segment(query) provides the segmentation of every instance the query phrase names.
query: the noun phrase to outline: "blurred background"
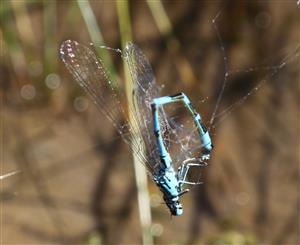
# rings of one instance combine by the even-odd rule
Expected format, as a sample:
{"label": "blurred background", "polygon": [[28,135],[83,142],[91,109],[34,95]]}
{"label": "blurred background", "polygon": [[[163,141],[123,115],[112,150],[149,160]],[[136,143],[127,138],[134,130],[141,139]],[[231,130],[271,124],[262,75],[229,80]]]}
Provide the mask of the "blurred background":
{"label": "blurred background", "polygon": [[[1,22],[1,91],[1,175],[17,170],[22,170],[19,174],[1,180],[1,244],[286,244],[299,244],[299,116],[299,44],[300,9],[295,1],[97,1],[66,1],[4,0],[0,2]],[[148,180],[147,191],[137,187],[131,152],[107,121],[97,111],[77,85],[60,60],[58,51],[61,43],[67,39],[73,39],[85,44],[105,45],[115,48],[121,48],[125,41],[134,40],[149,58],[159,85],[164,85],[161,94],[166,95],[182,92],[187,94],[208,125],[222,87],[226,84],[211,131],[215,148],[209,165],[203,172],[204,184],[195,188],[183,197],[184,213],[182,217],[171,217],[163,202],[161,194],[152,181]],[[124,72],[122,59],[111,52],[102,57],[112,77],[124,88]],[[138,206],[138,194],[148,197],[151,210]]]}

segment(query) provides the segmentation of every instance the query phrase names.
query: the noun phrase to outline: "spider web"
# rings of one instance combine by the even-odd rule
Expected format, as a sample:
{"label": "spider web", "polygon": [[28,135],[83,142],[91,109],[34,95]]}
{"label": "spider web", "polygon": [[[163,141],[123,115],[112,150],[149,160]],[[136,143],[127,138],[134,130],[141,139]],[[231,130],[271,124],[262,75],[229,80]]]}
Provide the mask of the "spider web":
{"label": "spider web", "polygon": [[[222,11],[219,11],[212,20],[212,24],[218,40],[220,53],[222,57],[224,69],[225,70],[215,104],[211,113],[211,116],[207,125],[211,136],[216,128],[237,109],[243,105],[250,96],[257,92],[267,83],[271,83],[275,76],[279,74],[285,67],[294,62],[299,58],[300,50],[300,43],[295,44],[281,60],[274,65],[265,65],[252,67],[244,69],[229,69],[229,63],[228,65],[229,58],[226,51],[224,42],[218,27],[218,22],[221,21],[222,15]],[[178,118],[170,116],[168,120],[171,129],[169,134],[165,137],[165,141],[169,144],[168,150],[173,153],[172,155],[175,169],[179,167],[185,159],[190,158],[199,157],[202,147],[196,127],[195,127],[186,116],[183,121],[179,122]],[[235,76],[241,74],[250,74],[252,73],[259,73],[261,74],[256,81],[254,86],[248,89],[248,91],[243,95],[224,108],[222,108],[222,104],[226,89],[234,77]],[[200,171],[192,171],[197,180],[198,181],[201,176],[201,168]],[[170,109],[167,114],[168,116],[173,112]],[[201,114],[201,110],[197,112]]]}
{"label": "spider web", "polygon": [[[152,99],[160,96],[160,90],[156,83],[155,78],[150,64],[147,58],[137,46],[133,44],[129,44],[122,55],[129,66],[133,82],[133,95],[135,108],[129,108],[135,115],[136,120],[133,123],[128,121],[123,125],[119,120],[116,126],[126,143],[133,142],[133,151],[140,156],[152,174],[156,173],[160,166],[159,161],[152,123],[152,115],[150,105]],[[240,69],[230,70],[228,64],[228,58],[223,40],[218,27],[218,23],[222,16],[222,11],[219,11],[212,21],[212,25],[215,31],[217,37],[225,71],[219,92],[209,121],[208,128],[210,132],[226,119],[233,111],[239,107],[254,93],[281,71],[285,67],[299,57],[300,44],[299,43],[277,65],[251,67],[247,69]],[[196,128],[190,114],[183,117],[178,117],[172,113],[182,105],[172,104],[160,108],[160,120],[163,136],[167,149],[171,154],[175,170],[180,167],[184,160],[200,156],[202,145]],[[230,81],[230,78],[236,74],[252,73],[264,70],[265,74],[247,93],[225,108],[220,111],[225,91]],[[106,108],[105,113],[114,124],[121,113],[126,117],[125,108],[115,112],[120,106],[120,99],[116,97],[114,90],[114,95],[113,102],[113,106],[105,101],[105,94],[101,95],[103,98],[100,103]],[[100,48],[115,50],[112,48],[101,46]],[[180,108],[181,112],[188,109]],[[122,53],[119,49],[115,52]],[[129,135],[134,133],[134,137]],[[146,150],[146,154],[141,152]],[[141,142],[145,142],[144,146]],[[131,140],[136,137],[134,141]]]}
{"label": "spider web", "polygon": [[[272,78],[276,75],[285,67],[299,58],[300,48],[300,43],[297,43],[290,51],[277,65],[265,66],[261,66],[251,67],[247,69],[238,69],[230,70],[228,64],[228,56],[225,47],[224,42],[218,27],[218,22],[222,15],[222,11],[219,11],[212,21],[212,24],[216,33],[220,47],[220,51],[223,58],[223,63],[225,71],[223,77],[223,81],[219,92],[217,98],[216,103],[209,121],[209,130],[213,129],[229,116],[232,112],[244,103],[252,94],[256,92],[261,88],[269,81],[271,82]],[[262,71],[266,73],[259,80],[246,94],[223,110],[219,111],[226,87],[230,81],[230,78],[237,74],[253,73],[258,71]]]}

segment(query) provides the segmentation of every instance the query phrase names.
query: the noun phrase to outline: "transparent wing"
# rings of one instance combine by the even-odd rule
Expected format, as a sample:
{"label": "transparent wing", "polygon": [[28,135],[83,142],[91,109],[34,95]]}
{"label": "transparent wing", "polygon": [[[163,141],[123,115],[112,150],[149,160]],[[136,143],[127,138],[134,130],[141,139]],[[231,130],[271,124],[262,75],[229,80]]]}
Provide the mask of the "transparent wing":
{"label": "transparent wing", "polygon": [[[133,91],[132,89],[133,97],[132,95],[134,108],[133,110],[136,118],[139,118],[139,127],[141,130],[141,134],[146,146],[145,148],[147,156],[151,159],[152,167],[157,170],[160,165],[160,161],[158,149],[154,133],[153,125],[153,121],[151,107],[151,103],[153,99],[159,97],[159,91],[154,74],[151,67],[150,63],[147,58],[139,48],[135,44],[131,43],[127,43],[123,56],[128,66],[131,76],[133,84],[132,83]],[[160,114],[160,122],[163,134],[167,134],[168,130],[168,123],[163,109],[161,109]]]}
{"label": "transparent wing", "polygon": [[201,142],[200,137],[198,133],[197,129],[194,124],[193,126],[192,118],[189,119],[189,125],[182,125],[171,118],[169,118],[169,124],[172,130],[171,131],[171,137],[172,141],[176,146],[176,152],[177,152],[176,156],[173,160],[175,165],[179,166],[180,165],[181,165],[184,160],[191,158],[198,158],[202,155],[201,151],[203,146]]}
{"label": "transparent wing", "polygon": [[115,127],[122,138],[131,148],[140,161],[145,164],[150,172],[153,173],[153,169],[150,163],[150,159],[144,154],[145,142],[138,132],[142,131],[138,128],[139,124],[136,121],[134,117],[132,121],[127,120],[127,114],[124,108],[117,90],[113,85],[112,81],[108,77],[102,62],[91,49],[72,40],[68,40],[63,42],[60,49],[60,56],[65,65],[76,81],[85,91],[90,97],[100,112],[109,119],[113,126]]}
{"label": "transparent wing", "polygon": [[[157,170],[160,169],[160,161],[159,154],[153,127],[153,121],[151,107],[151,103],[154,98],[160,97],[159,91],[154,74],[151,67],[150,63],[147,58],[139,48],[134,43],[127,43],[123,56],[128,65],[133,83],[133,100],[135,118],[138,118],[139,126],[143,140],[146,146],[146,154],[151,159],[152,167]],[[162,107],[159,112],[161,129],[166,147],[171,154],[173,161],[174,169],[179,168],[185,159],[198,157],[202,147],[197,130],[193,124],[187,127],[180,125],[168,115]],[[165,107],[174,107],[174,103],[169,105]]]}

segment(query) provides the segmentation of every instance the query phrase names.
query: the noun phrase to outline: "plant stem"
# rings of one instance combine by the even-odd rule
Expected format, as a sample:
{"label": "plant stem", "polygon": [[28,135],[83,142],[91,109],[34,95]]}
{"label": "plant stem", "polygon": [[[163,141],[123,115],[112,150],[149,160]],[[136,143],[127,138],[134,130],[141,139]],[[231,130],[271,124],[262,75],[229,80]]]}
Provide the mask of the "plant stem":
{"label": "plant stem", "polygon": [[[151,216],[150,199],[147,184],[147,176],[146,171],[142,163],[138,159],[135,155],[133,155],[135,174],[136,183],[137,189],[139,213],[140,217],[140,221],[142,228],[143,244],[149,245],[153,244],[153,238],[150,231],[152,221]],[[131,24],[130,19],[128,4],[128,0],[118,0],[116,3],[117,7],[121,37],[123,51],[125,47],[127,42],[132,40]],[[132,101],[132,84],[129,72],[124,62],[125,81],[126,87],[126,92],[128,100],[128,105],[129,107],[133,106],[131,102]],[[130,120],[135,115],[129,114]]]}

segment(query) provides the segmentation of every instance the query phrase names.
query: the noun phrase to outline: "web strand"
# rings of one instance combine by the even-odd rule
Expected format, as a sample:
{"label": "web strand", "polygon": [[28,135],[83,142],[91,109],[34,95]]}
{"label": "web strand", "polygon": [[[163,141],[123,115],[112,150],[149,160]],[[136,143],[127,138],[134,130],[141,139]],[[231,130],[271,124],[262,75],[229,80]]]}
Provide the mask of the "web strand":
{"label": "web strand", "polygon": [[215,117],[221,103],[224,92],[227,84],[228,78],[228,72],[227,74],[228,68],[228,61],[223,40],[218,28],[216,22],[219,17],[221,13],[221,10],[220,10],[212,21],[214,29],[215,29],[220,47],[223,57],[223,63],[225,71],[223,78],[223,81],[221,89],[218,95],[216,104],[213,111],[211,118],[209,122],[208,131],[210,131],[210,128],[213,123],[214,123]]}
{"label": "web strand", "polygon": [[[228,57],[225,48],[222,36],[221,35],[219,29],[217,25],[217,21],[221,14],[221,9],[217,14],[212,21],[214,29],[215,30],[220,47],[220,50],[223,57],[223,63],[225,71],[223,78],[223,82],[219,93],[218,94],[217,100],[210,119],[208,128],[209,132],[211,128],[216,128],[216,126],[220,124],[228,116],[239,106],[241,106],[248,98],[250,96],[257,91],[269,80],[277,74],[281,70],[286,66],[291,63],[299,57],[300,50],[300,43],[298,43],[294,49],[285,57],[282,60],[278,65],[271,66],[253,67],[244,70],[240,69],[229,70],[228,63]],[[217,113],[221,104],[225,89],[228,83],[229,77],[235,74],[240,73],[249,73],[257,71],[265,71],[270,73],[264,76],[264,78],[259,81],[257,85],[252,88],[249,92],[232,104],[226,108],[221,112]],[[215,122],[217,118],[219,120]]]}

